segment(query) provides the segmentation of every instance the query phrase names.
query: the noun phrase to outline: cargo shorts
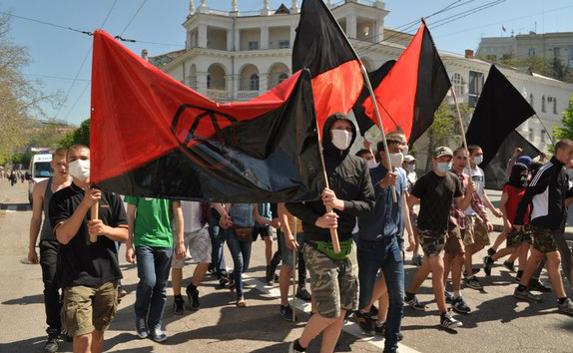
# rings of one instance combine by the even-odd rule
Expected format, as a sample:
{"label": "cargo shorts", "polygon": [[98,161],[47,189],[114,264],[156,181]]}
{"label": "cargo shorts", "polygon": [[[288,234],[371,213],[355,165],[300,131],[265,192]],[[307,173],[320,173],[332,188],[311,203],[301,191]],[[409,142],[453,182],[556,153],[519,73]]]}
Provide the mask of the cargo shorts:
{"label": "cargo shorts", "polygon": [[108,282],[96,287],[78,286],[66,287],[63,291],[63,301],[61,315],[61,319],[63,327],[71,336],[76,336],[88,334],[96,330],[100,331],[104,331],[108,328],[116,313],[117,307],[117,284],[113,282]]}
{"label": "cargo shorts", "polygon": [[563,230],[557,229],[551,229],[543,227],[532,225],[531,227],[533,242],[533,247],[537,250],[545,254],[552,252],[558,251],[558,248],[555,239],[557,237],[563,236]]}
{"label": "cargo shorts", "polygon": [[466,226],[463,233],[464,235],[463,239],[466,246],[471,245],[479,245],[483,247],[490,245],[490,241],[488,232],[487,225],[483,222],[476,216],[466,216]]}
{"label": "cargo shorts", "polygon": [[446,231],[441,232],[432,230],[426,230],[418,229],[418,236],[423,252],[425,256],[439,256],[444,249],[446,241],[447,233]]}
{"label": "cargo shorts", "polygon": [[304,258],[311,277],[311,289],[318,313],[323,317],[332,319],[340,316],[342,310],[356,310],[358,299],[358,269],[355,246],[353,243],[351,251],[346,259],[342,260],[332,260],[324,254],[315,249],[312,245],[305,243],[303,247]]}
{"label": "cargo shorts", "polygon": [[530,225],[524,225],[521,231],[519,231],[513,228],[507,236],[507,247],[510,248],[521,246],[520,245],[525,242],[531,244],[532,240],[532,230]]}
{"label": "cargo shorts", "polygon": [[465,253],[465,249],[460,228],[456,226],[448,231],[447,237],[444,250],[446,254],[454,256],[461,255]]}

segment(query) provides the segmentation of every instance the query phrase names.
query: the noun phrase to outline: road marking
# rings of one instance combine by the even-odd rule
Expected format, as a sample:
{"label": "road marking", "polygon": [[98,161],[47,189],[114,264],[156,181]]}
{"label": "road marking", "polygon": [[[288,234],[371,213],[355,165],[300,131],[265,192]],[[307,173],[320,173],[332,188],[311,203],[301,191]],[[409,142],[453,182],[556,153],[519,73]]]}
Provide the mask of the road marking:
{"label": "road marking", "polygon": [[[343,330],[348,333],[358,338],[360,342],[366,342],[375,346],[383,351],[384,345],[384,338],[378,336],[370,337],[365,337],[357,324],[351,321],[346,321]],[[280,298],[280,290],[276,287],[269,287],[259,280],[246,274],[243,274],[244,280],[243,279],[244,284],[255,288],[269,297],[274,298]],[[296,298],[293,302],[291,293],[289,291],[289,302],[297,309],[306,313],[311,313],[311,307],[310,303],[307,303]],[[421,353],[416,350],[399,343],[399,347],[398,349],[400,353]],[[292,288],[290,285],[288,289]]]}

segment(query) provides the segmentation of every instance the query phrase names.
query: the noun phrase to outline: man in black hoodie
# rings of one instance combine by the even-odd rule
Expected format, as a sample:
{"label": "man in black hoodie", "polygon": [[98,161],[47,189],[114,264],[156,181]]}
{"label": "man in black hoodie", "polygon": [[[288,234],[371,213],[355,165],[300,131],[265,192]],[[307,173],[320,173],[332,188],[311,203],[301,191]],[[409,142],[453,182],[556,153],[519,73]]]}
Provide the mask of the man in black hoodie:
{"label": "man in black hoodie", "polygon": [[[353,245],[352,232],[356,223],[356,217],[367,215],[374,207],[374,193],[368,168],[366,162],[360,158],[349,154],[350,148],[357,135],[355,125],[342,114],[338,113],[328,117],[323,129],[323,142],[325,163],[330,188],[324,189],[320,201],[291,204],[286,205],[288,210],[296,217],[302,220],[305,244],[303,250],[306,263],[311,276],[311,287],[317,313],[310,318],[301,337],[290,344],[289,352],[304,352],[314,338],[323,332],[321,352],[333,352],[342,328],[346,310],[356,310],[358,282],[356,252]],[[330,233],[330,229],[337,229],[342,251],[338,254],[333,253]],[[332,212],[327,212],[327,207],[332,208]]]}

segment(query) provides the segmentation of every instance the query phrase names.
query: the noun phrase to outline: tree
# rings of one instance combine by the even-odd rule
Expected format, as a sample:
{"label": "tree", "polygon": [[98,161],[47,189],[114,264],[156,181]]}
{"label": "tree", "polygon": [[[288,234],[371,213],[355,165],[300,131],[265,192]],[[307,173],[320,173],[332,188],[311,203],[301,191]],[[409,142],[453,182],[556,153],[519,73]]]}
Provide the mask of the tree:
{"label": "tree", "polygon": [[555,140],[560,140],[566,138],[573,139],[573,94],[570,98],[568,105],[568,108],[564,111],[562,119],[562,127],[554,128],[553,133]]}
{"label": "tree", "polygon": [[90,119],[85,119],[78,128],[73,131],[66,134],[60,142],[60,146],[67,148],[75,144],[81,144],[89,147],[90,139]]}

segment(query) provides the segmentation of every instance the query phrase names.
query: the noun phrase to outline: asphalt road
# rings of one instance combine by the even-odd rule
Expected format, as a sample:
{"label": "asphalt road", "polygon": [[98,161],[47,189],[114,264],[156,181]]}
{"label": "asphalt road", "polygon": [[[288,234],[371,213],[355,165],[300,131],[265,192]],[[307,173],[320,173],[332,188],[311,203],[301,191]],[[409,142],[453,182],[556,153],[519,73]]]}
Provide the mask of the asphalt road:
{"label": "asphalt road", "polygon": [[[105,348],[107,352],[135,353],[162,352],[258,352],[262,353],[287,352],[288,343],[301,334],[307,314],[299,312],[300,323],[294,324],[283,321],[278,315],[278,288],[264,286],[260,281],[264,275],[264,258],[263,243],[259,241],[254,244],[251,269],[248,273],[246,296],[248,307],[240,310],[234,306],[234,294],[227,290],[217,289],[217,282],[209,276],[201,290],[201,310],[176,317],[171,313],[172,297],[169,289],[168,306],[164,320],[169,338],[165,344],[156,344],[149,340],[138,340],[134,334],[134,315],[133,308],[137,275],[133,265],[126,264],[121,255],[124,284],[130,292],[120,305],[118,314],[106,336]],[[426,313],[413,312],[406,307],[406,316],[403,321],[404,345],[400,351],[404,353],[411,352],[439,353],[446,352],[492,352],[573,353],[573,318],[559,314],[555,311],[555,299],[552,294],[545,294],[543,304],[531,304],[515,301],[511,295],[516,284],[503,267],[495,267],[491,277],[483,281],[487,284],[486,292],[482,293],[469,289],[463,290],[464,297],[473,310],[470,315],[457,316],[465,325],[455,333],[439,329],[437,311],[432,294],[429,280],[424,283],[419,298],[430,306]],[[28,229],[31,212],[26,205],[27,191],[24,183],[11,188],[6,180],[0,180],[0,328],[0,353],[32,353],[41,352],[45,335],[45,323],[40,266],[26,264]],[[370,339],[362,338],[354,324],[348,323],[337,347],[336,352],[381,352],[383,343],[381,338]],[[189,265],[183,270],[186,279],[192,274],[193,266]],[[408,264],[407,277],[411,277],[416,269]],[[308,352],[318,352],[318,342],[314,342]],[[71,345],[67,342],[61,351],[70,353]],[[473,261],[481,263],[481,255]],[[228,265],[232,263],[227,252]]]}

